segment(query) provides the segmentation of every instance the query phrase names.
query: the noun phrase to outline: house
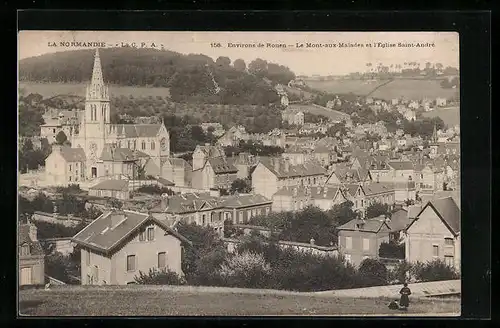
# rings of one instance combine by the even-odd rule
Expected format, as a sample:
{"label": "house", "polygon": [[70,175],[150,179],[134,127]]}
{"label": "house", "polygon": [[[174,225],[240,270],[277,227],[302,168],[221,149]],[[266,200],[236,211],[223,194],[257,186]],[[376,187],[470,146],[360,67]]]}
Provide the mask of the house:
{"label": "house", "polygon": [[460,227],[461,213],[460,209],[452,197],[452,196],[429,201],[422,209],[415,220],[406,228],[405,255],[406,261],[411,263],[418,261],[423,262],[432,261],[436,259],[444,260],[446,264],[460,271],[460,254],[461,242]]}
{"label": "house", "polygon": [[290,125],[301,126],[304,124],[304,113],[300,110],[289,107],[282,111],[282,122],[286,122]]}
{"label": "house", "polygon": [[334,206],[342,203],[346,201],[346,199],[338,186],[309,186],[301,188],[296,187],[284,187],[279,190],[273,195],[272,200],[273,200],[272,205],[273,212],[277,212],[296,211],[301,210],[308,206],[315,206],[325,211],[330,209]]}
{"label": "house", "polygon": [[310,158],[309,153],[307,149],[303,147],[294,145],[295,146],[288,147],[282,154],[282,158],[289,161],[291,165],[300,165],[305,163]]}
{"label": "house", "polygon": [[214,158],[225,157],[224,149],[220,146],[213,146],[207,143],[203,145],[197,145],[193,152],[192,159],[193,164],[192,165],[192,170],[197,170],[202,169],[206,161],[210,158]]}
{"label": "house", "polygon": [[373,219],[364,220],[360,219],[354,219],[338,227],[338,241],[339,251],[345,258],[349,262],[355,266],[359,266],[363,260],[369,258],[376,259],[378,256],[380,245],[384,242],[389,242],[391,229],[387,222],[385,220]]}
{"label": "house", "polygon": [[372,178],[371,177],[370,171],[360,167],[352,168],[347,167],[344,163],[333,164],[332,168],[333,170],[327,178],[325,184],[328,185],[336,185],[346,183],[356,183],[363,184],[371,182]]}
{"label": "house", "polygon": [[104,197],[110,197],[119,199],[124,200],[130,199],[129,181],[125,179],[121,180],[110,179],[102,181],[95,185],[89,188],[89,196]]}
{"label": "house", "polygon": [[244,127],[240,125],[236,126],[233,126],[220,137],[217,142],[217,145],[224,147],[229,146],[237,146],[239,145],[240,141],[247,141],[250,139],[250,135],[249,135]]}
{"label": "house", "polygon": [[82,148],[72,148],[67,146],[57,145],[53,145],[51,154],[45,159],[46,181],[47,185],[65,186],[83,181],[85,180],[85,173],[86,167],[85,167],[87,159]]}
{"label": "house", "polygon": [[237,169],[237,178],[240,179],[246,179],[250,177],[250,173],[252,168],[256,165],[257,161],[257,159],[252,155],[251,154],[242,152],[242,153],[237,154],[239,155],[235,158],[230,158],[233,164]]}
{"label": "house", "polygon": [[438,97],[437,99],[436,97],[436,106],[441,107],[442,107],[446,106],[446,102],[447,102],[446,98],[442,98]]}
{"label": "house", "polygon": [[114,210],[104,213],[77,234],[72,239],[81,249],[81,285],[124,285],[133,283],[141,271],[146,273],[151,269],[168,269],[178,274],[183,275],[181,267],[182,259],[182,246],[190,246],[191,242],[174,230],[164,222],[148,214],[125,210]]}
{"label": "house", "polygon": [[77,110],[63,110],[59,111],[55,110],[54,111],[48,110],[43,116],[44,120],[44,124],[40,126],[40,136],[47,139],[47,141],[51,144],[56,142],[56,136],[62,131],[66,135],[68,139],[73,133],[73,132],[78,126],[81,119],[81,113]]}
{"label": "house", "polygon": [[19,286],[32,285],[43,285],[45,282],[45,267],[44,252],[37,237],[37,229],[34,223],[30,222],[26,224],[20,224],[18,228],[18,243],[19,265]]}
{"label": "house", "polygon": [[333,162],[337,160],[337,155],[334,145],[333,147],[329,147],[325,145],[320,144],[316,146],[312,152],[312,156],[316,159],[317,162],[321,163],[321,165],[326,166]]}
{"label": "house", "polygon": [[170,226],[174,226],[178,222],[184,222],[188,224],[194,223],[200,226],[207,227],[212,227],[219,235],[223,236],[224,226],[223,210],[220,204],[220,199],[207,194],[193,193],[186,193],[186,194],[163,197],[159,204],[150,209],[151,215],[160,220],[166,223]]}
{"label": "house", "polygon": [[280,189],[287,186],[316,186],[324,184],[326,176],[326,170],[319,164],[312,161],[298,165],[292,165],[286,160],[279,158],[269,158],[271,159],[261,160],[252,173],[252,187],[254,192],[263,196],[269,199]]}
{"label": "house", "polygon": [[376,182],[375,183],[367,184],[362,186],[365,196],[364,201],[364,205],[367,207],[375,203],[380,203],[389,205],[391,207],[396,201],[396,191],[394,185],[390,183]]}
{"label": "house", "polygon": [[187,161],[182,158],[168,158],[165,159],[161,169],[161,173],[160,176],[165,179],[172,182],[175,186],[182,187],[190,187],[192,182],[192,175],[193,169],[191,165]]}
{"label": "house", "polygon": [[249,194],[237,195],[222,197],[220,205],[222,208],[224,219],[233,222],[233,224],[243,224],[248,222],[253,217],[261,215],[266,215],[270,213],[272,205],[272,201],[261,195]]}
{"label": "house", "polygon": [[198,189],[204,190],[217,189],[224,189],[228,190],[231,188],[232,182],[238,178],[238,169],[224,157],[220,157],[216,158],[210,158],[206,160],[202,168],[192,172],[192,187]]}
{"label": "house", "polygon": [[397,242],[401,242],[404,238],[404,232],[407,227],[413,222],[414,218],[412,218],[412,213],[407,209],[401,208],[392,213],[389,218],[387,222],[391,229],[390,240]]}

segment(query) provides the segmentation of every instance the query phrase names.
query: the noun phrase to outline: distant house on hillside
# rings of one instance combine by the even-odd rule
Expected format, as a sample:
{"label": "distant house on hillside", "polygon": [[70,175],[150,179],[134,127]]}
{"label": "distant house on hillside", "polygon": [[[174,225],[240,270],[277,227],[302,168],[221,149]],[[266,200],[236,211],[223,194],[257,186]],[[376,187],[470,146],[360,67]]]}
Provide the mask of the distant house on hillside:
{"label": "distant house on hillside", "polygon": [[44,284],[45,278],[45,267],[44,252],[38,239],[36,226],[32,223],[19,225],[18,236],[19,273],[19,286],[32,285],[40,285]]}

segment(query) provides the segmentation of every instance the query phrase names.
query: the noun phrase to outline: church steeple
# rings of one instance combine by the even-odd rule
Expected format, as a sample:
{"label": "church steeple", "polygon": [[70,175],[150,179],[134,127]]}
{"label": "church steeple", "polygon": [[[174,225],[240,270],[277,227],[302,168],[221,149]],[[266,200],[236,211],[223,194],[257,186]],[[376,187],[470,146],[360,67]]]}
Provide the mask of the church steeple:
{"label": "church steeple", "polygon": [[109,100],[108,88],[105,86],[103,78],[101,63],[98,49],[97,48],[94,57],[94,63],[92,75],[91,82],[89,86],[87,86],[87,91],[86,96],[87,100]]}
{"label": "church steeple", "polygon": [[437,143],[438,139],[436,127],[436,124],[434,124],[432,139],[431,138],[432,143]]}

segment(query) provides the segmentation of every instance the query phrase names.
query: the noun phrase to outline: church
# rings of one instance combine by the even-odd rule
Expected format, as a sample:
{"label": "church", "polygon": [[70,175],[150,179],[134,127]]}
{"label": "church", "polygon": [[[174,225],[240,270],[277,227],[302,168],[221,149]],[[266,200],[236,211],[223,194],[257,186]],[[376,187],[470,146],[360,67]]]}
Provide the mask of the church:
{"label": "church", "polygon": [[[93,70],[91,80],[86,89],[85,104],[84,109],[77,112],[78,124],[68,137],[72,146],[53,145],[52,152],[46,159],[46,180],[48,185],[65,185],[107,177],[111,179],[122,178],[137,178],[138,171],[145,175],[160,176],[171,181],[174,180],[172,171],[186,171],[186,163],[180,163],[179,159],[170,157],[170,136],[163,122],[159,124],[111,124],[110,119],[110,98],[108,86],[104,82],[98,48],[95,53]],[[183,177],[178,183],[182,185],[187,183]]]}

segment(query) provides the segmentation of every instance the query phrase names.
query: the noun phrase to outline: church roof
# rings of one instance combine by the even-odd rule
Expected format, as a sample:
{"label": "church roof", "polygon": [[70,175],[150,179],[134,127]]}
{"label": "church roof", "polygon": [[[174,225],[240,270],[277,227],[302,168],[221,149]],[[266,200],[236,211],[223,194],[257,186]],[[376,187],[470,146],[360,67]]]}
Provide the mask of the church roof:
{"label": "church roof", "polygon": [[118,134],[123,134],[125,138],[129,138],[152,137],[156,137],[162,125],[163,124],[114,124],[112,128],[117,130]]}
{"label": "church roof", "polygon": [[106,144],[103,149],[100,159],[104,161],[111,161],[118,162],[133,161],[137,159],[137,157],[133,150],[126,148],[114,148],[113,145],[107,144]]}

